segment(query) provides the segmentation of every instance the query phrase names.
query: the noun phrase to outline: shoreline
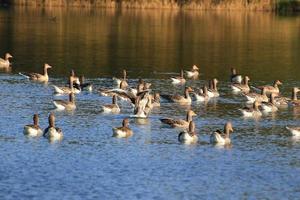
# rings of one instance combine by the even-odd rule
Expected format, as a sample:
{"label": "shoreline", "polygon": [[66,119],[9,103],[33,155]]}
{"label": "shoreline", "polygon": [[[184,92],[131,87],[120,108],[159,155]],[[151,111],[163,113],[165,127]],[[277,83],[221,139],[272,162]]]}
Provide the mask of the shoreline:
{"label": "shoreline", "polygon": [[242,11],[257,11],[280,12],[300,12],[300,0],[218,0],[220,1],[212,0],[192,0],[188,2],[184,1],[166,0],[101,0],[56,0],[46,0],[42,1],[38,0],[0,0],[0,4],[7,6],[18,7],[26,7],[49,8],[82,8],[97,9],[101,8],[124,9],[155,9],[178,10],[201,10],[203,11],[207,10]]}

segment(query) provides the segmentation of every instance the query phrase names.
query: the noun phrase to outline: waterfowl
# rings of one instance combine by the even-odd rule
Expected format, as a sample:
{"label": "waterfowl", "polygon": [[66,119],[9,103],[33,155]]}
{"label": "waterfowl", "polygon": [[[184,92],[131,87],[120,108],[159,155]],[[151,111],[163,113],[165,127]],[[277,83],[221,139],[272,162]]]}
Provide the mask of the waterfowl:
{"label": "waterfowl", "polygon": [[208,90],[206,84],[202,89],[202,91],[198,93],[194,93],[196,100],[196,101],[201,102],[208,101],[210,98],[208,94]]}
{"label": "waterfowl", "polygon": [[218,91],[217,86],[218,80],[215,78],[210,81],[210,86],[207,93],[209,97],[219,97],[220,95]]}
{"label": "waterfowl", "polygon": [[145,92],[141,94],[143,95],[136,96],[138,97],[135,100],[134,114],[132,115],[131,116],[131,117],[138,118],[147,118],[149,116],[150,112],[152,109],[153,108],[152,103],[152,98],[149,94],[149,92]]}
{"label": "waterfowl", "polygon": [[81,90],[77,88],[74,88],[72,83],[74,83],[74,79],[73,76],[70,76],[69,79],[69,87],[60,87],[53,85],[52,85],[55,91],[53,92],[56,94],[68,94],[73,93],[77,94],[81,92]]}
{"label": "waterfowl", "polygon": [[57,127],[55,127],[55,117],[53,113],[50,113],[48,120],[49,122],[49,126],[44,130],[43,135],[45,137],[51,141],[62,140],[63,138],[63,133],[61,129]]}
{"label": "waterfowl", "polygon": [[262,114],[260,110],[259,109],[259,103],[260,102],[256,101],[254,102],[252,107],[244,107],[243,109],[239,109],[245,118],[246,117],[260,117]]}
{"label": "waterfowl", "polygon": [[231,122],[227,122],[224,127],[224,131],[217,130],[213,133],[212,133],[210,137],[210,141],[212,144],[223,145],[227,145],[231,143],[230,134],[231,133],[233,132],[233,127]]}
{"label": "waterfowl", "polygon": [[186,115],[186,119],[185,120],[181,119],[162,118],[159,120],[163,123],[169,125],[174,128],[188,128],[190,123],[193,119],[193,116],[197,116],[195,112],[191,110],[188,110]]}
{"label": "waterfowl", "polygon": [[264,87],[266,94],[270,94],[273,93],[277,95],[280,94],[279,87],[277,86],[282,85],[282,82],[280,80],[276,80],[276,82],[275,80],[273,86],[268,85],[262,86],[258,86],[257,88],[262,90]]}
{"label": "waterfowl", "polygon": [[179,133],[178,137],[178,141],[185,144],[193,144],[197,142],[198,141],[198,137],[195,131],[195,124],[192,120],[189,124],[189,126],[188,130],[185,130]]}
{"label": "waterfowl", "polygon": [[14,58],[13,57],[11,54],[7,53],[6,53],[3,60],[3,58],[0,58],[0,68],[9,68],[11,64],[9,60],[10,58]]}
{"label": "waterfowl", "polygon": [[31,137],[36,137],[42,135],[43,132],[39,125],[39,119],[38,114],[34,114],[33,117],[33,124],[27,125],[24,126],[23,134]]}
{"label": "waterfowl", "polygon": [[113,128],[112,131],[113,129],[113,135],[112,135],[113,137],[122,138],[126,138],[132,136],[133,132],[129,127],[129,119],[125,118],[122,123],[122,127]]}
{"label": "waterfowl", "polygon": [[80,84],[76,83],[73,84],[74,88],[76,88],[80,90],[84,90],[85,89],[91,92],[93,89],[93,85],[91,83],[87,83],[85,82],[85,78],[82,74],[79,78],[79,83]]}
{"label": "waterfowl", "polygon": [[127,85],[126,81],[122,80],[120,83],[119,88],[111,89],[99,89],[99,92],[101,96],[111,96],[111,97],[115,95],[119,95],[118,96],[122,93],[126,93],[127,95],[127,93],[126,89],[128,85]]}
{"label": "waterfowl", "polygon": [[171,77],[172,83],[173,84],[185,84],[186,80],[185,81],[183,70],[180,71],[180,76],[175,77]]}
{"label": "waterfowl", "polygon": [[154,93],[154,96],[152,98],[152,106],[155,107],[160,107],[160,94],[158,93]]}
{"label": "waterfowl", "polygon": [[248,83],[250,79],[248,76],[245,76],[243,80],[243,83],[233,83],[231,86],[232,90],[236,92],[250,93],[248,92],[250,92],[250,88]]}
{"label": "waterfowl", "polygon": [[274,99],[275,95],[276,94],[272,93],[271,92],[269,102],[263,102],[261,103],[261,107],[264,112],[274,112],[278,111],[278,109],[276,105],[275,106],[275,102]]}
{"label": "waterfowl", "polygon": [[104,105],[102,107],[103,112],[108,113],[112,112],[113,113],[119,113],[120,111],[120,109],[117,103],[117,97],[115,94],[112,98],[112,104]]}
{"label": "waterfowl", "polygon": [[122,78],[118,78],[114,77],[112,78],[116,86],[119,86],[121,82],[121,81],[125,81],[123,82],[127,84],[126,88],[128,85],[126,81],[127,77],[127,72],[124,68],[123,73],[123,80]]}
{"label": "waterfowl", "polygon": [[185,87],[184,94],[183,96],[176,94],[172,96],[173,95],[161,95],[161,96],[169,101],[177,103],[182,104],[188,105],[192,103],[192,100],[189,94],[189,93],[194,91],[193,90],[191,87]]}
{"label": "waterfowl", "polygon": [[74,93],[70,93],[69,95],[69,99],[68,101],[64,100],[54,100],[53,103],[58,110],[72,110],[76,109],[76,106],[74,97]]}
{"label": "waterfowl", "polygon": [[300,101],[297,97],[297,93],[300,91],[299,88],[295,87],[294,86],[292,93],[292,100],[290,101],[290,105],[296,107],[300,106]]}
{"label": "waterfowl", "polygon": [[241,84],[242,82],[242,76],[238,74],[237,73],[235,68],[231,68],[231,74],[230,79],[232,83],[236,83]]}
{"label": "waterfowl", "polygon": [[266,94],[266,89],[264,88],[261,90],[261,94],[255,93],[242,94],[247,98],[247,99],[249,103],[254,103],[254,101],[261,102],[268,102],[268,98]]}
{"label": "waterfowl", "polygon": [[46,63],[44,65],[44,74],[34,73],[18,73],[21,75],[27,78],[32,81],[41,82],[48,82],[49,78],[48,73],[48,69],[50,69],[53,67]]}
{"label": "waterfowl", "polygon": [[[79,86],[80,82],[79,78],[75,75],[75,71],[72,69],[70,72],[70,76],[72,76],[73,80],[73,84],[78,84]],[[71,82],[67,83],[70,84],[70,83]]]}
{"label": "waterfowl", "polygon": [[189,78],[193,78],[194,79],[198,78],[199,74],[199,69],[195,64],[194,66],[193,64],[192,69],[191,71],[185,71],[187,77]]}
{"label": "waterfowl", "polygon": [[293,136],[300,137],[300,127],[286,127],[287,130],[290,131],[291,135]]}

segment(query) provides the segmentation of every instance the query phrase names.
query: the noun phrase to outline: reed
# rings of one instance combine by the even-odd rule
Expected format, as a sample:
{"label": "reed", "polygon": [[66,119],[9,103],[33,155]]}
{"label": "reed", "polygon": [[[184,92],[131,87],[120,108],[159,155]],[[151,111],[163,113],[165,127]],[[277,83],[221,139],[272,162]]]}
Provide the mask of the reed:
{"label": "reed", "polygon": [[0,0],[0,2],[9,4],[10,5],[35,6],[38,7],[77,7],[96,8],[103,7],[107,8],[138,9],[177,9],[210,10],[248,10],[271,11],[300,11],[300,0]]}

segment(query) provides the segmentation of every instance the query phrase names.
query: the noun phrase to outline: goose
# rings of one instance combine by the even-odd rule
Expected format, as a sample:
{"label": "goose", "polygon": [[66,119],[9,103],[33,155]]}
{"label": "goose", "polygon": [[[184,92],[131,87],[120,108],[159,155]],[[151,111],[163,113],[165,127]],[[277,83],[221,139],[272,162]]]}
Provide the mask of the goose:
{"label": "goose", "polygon": [[0,68],[9,68],[11,64],[9,60],[10,58],[14,58],[13,57],[10,53],[6,53],[3,60],[3,58],[0,58]]}
{"label": "goose", "polygon": [[[81,92],[81,90],[77,88],[75,88],[74,89],[73,84],[69,84],[69,87],[59,87],[55,85],[52,85],[54,89],[54,93],[57,94],[68,94],[73,93],[77,94]],[[73,83],[74,81],[74,80],[73,76],[70,76],[69,79],[69,83]]]}
{"label": "goose", "polygon": [[189,124],[189,129],[179,133],[178,137],[178,141],[185,144],[192,144],[197,143],[198,139],[198,137],[195,131],[195,124],[192,120]]}
{"label": "goose", "polygon": [[297,97],[297,93],[300,91],[299,88],[295,87],[293,89],[292,95],[292,99],[289,104],[292,106],[296,107],[300,106],[300,101]]}
{"label": "goose", "polygon": [[[75,71],[72,69],[70,72],[70,76],[74,77],[73,78],[73,84],[80,84],[80,82],[79,78],[75,75]],[[70,82],[67,83],[70,84]]]}
{"label": "goose", "polygon": [[24,126],[23,134],[28,136],[33,137],[41,136],[43,132],[39,125],[39,119],[38,114],[34,114],[33,117],[33,124],[27,125]]}
{"label": "goose", "polygon": [[51,141],[53,141],[62,140],[63,138],[63,133],[61,129],[57,127],[55,127],[55,117],[53,113],[50,113],[48,120],[49,122],[49,126],[44,130],[43,135],[45,137]]}
{"label": "goose", "polygon": [[185,81],[183,70],[180,71],[180,76],[175,77],[171,77],[172,83],[173,84],[185,84],[186,80]]}
{"label": "goose", "polygon": [[127,72],[124,68],[123,73],[123,80],[122,78],[118,78],[114,77],[112,78],[114,82],[115,85],[118,86],[120,85],[121,81],[125,81],[123,82],[127,84],[128,87],[127,81],[126,83],[127,76]]}
{"label": "goose", "polygon": [[103,112],[108,113],[112,112],[113,113],[119,113],[120,111],[120,109],[117,103],[117,97],[115,94],[112,98],[112,104],[104,105],[102,107]]}
{"label": "goose", "polygon": [[264,87],[261,91],[261,94],[255,93],[242,94],[247,98],[249,104],[250,103],[254,103],[254,101],[258,101],[259,103],[262,102],[268,102],[268,98],[266,94],[266,90]]}
{"label": "goose", "polygon": [[99,92],[101,96],[111,96],[111,97],[115,95],[118,95],[122,93],[122,94],[126,93],[127,95],[127,93],[126,89],[128,85],[127,85],[126,81],[122,80],[120,83],[119,88],[111,89],[99,89]]}
{"label": "goose", "polygon": [[250,79],[248,76],[245,76],[243,80],[243,83],[235,83],[231,84],[231,87],[234,92],[239,92],[248,93],[250,92],[250,88],[248,83]]}
{"label": "goose", "polygon": [[185,120],[181,119],[162,118],[159,120],[163,123],[169,125],[174,128],[188,128],[189,124],[193,119],[193,116],[197,116],[195,112],[191,110],[188,110],[186,115],[186,119]]}
{"label": "goose", "polygon": [[155,107],[160,107],[160,94],[158,93],[154,93],[154,96],[152,98],[152,106]]}
{"label": "goose", "polygon": [[210,81],[210,86],[207,93],[209,97],[219,97],[220,95],[218,91],[217,86],[218,80],[215,78]]}
{"label": "goose", "polygon": [[193,78],[194,79],[198,78],[199,74],[199,69],[195,64],[194,66],[193,64],[192,69],[191,71],[185,71],[186,74],[188,78]]}
{"label": "goose", "polygon": [[80,90],[84,90],[85,89],[90,92],[93,90],[93,85],[91,83],[87,83],[85,82],[85,78],[82,74],[79,78],[79,83],[80,84],[76,83],[73,84],[74,88],[76,88]]}
{"label": "goose", "polygon": [[201,102],[208,101],[210,98],[208,94],[208,90],[206,85],[205,85],[202,90],[202,94],[201,92],[199,93],[194,93],[196,100],[196,101]]}
{"label": "goose", "polygon": [[220,130],[216,130],[215,132],[211,134],[210,138],[210,142],[213,144],[222,145],[227,145],[231,143],[230,134],[231,133],[233,132],[233,127],[231,122],[227,122],[224,127],[224,131],[222,133]]}
{"label": "goose", "polygon": [[70,93],[69,95],[69,99],[68,101],[64,100],[54,100],[53,103],[58,110],[75,110],[76,108],[75,100],[74,97],[74,93]]}
{"label": "goose", "polygon": [[41,82],[48,82],[49,78],[48,73],[48,69],[50,69],[53,67],[46,63],[44,65],[44,74],[34,73],[22,73],[20,72],[19,74],[27,78],[32,81]]}
{"label": "goose", "polygon": [[281,94],[280,93],[279,88],[278,86],[283,84],[282,83],[280,80],[276,80],[276,82],[275,80],[273,86],[268,85],[262,86],[258,86],[257,88],[261,90],[264,88],[266,93],[266,94],[270,94],[273,93],[277,95]]}
{"label": "goose", "polygon": [[290,127],[286,126],[286,128],[289,132],[290,130],[291,135],[293,136],[300,137],[300,127]]}
{"label": "goose", "polygon": [[259,102],[257,101],[256,100],[253,104],[253,106],[249,108],[250,107],[244,107],[243,109],[239,109],[245,118],[246,117],[255,117],[253,118],[260,117],[262,115],[261,111],[259,109]]}
{"label": "goose", "polygon": [[133,135],[133,131],[129,128],[129,119],[127,118],[125,118],[122,123],[122,127],[117,127],[112,129],[113,131],[113,135],[111,136],[115,137],[120,138],[125,138],[129,137]]}
{"label": "goose", "polygon": [[272,93],[271,92],[269,102],[262,102],[261,107],[264,112],[274,112],[278,111],[278,109],[276,105],[275,106],[275,101],[274,99],[275,95],[276,94]]}
{"label": "goose", "polygon": [[185,87],[184,94],[183,96],[177,94],[173,95],[160,95],[164,98],[169,101],[177,103],[186,105],[190,105],[192,102],[192,100],[189,94],[189,93],[194,91],[193,90],[191,87]]}
{"label": "goose", "polygon": [[140,118],[147,118],[149,116],[150,112],[152,109],[153,108],[152,103],[152,98],[149,94],[149,92],[145,93],[143,94],[145,95],[139,95],[136,99],[134,110],[134,114],[129,117]]}
{"label": "goose", "polygon": [[231,74],[230,79],[232,83],[234,83],[241,84],[242,82],[242,76],[238,74],[237,73],[235,68],[231,68]]}

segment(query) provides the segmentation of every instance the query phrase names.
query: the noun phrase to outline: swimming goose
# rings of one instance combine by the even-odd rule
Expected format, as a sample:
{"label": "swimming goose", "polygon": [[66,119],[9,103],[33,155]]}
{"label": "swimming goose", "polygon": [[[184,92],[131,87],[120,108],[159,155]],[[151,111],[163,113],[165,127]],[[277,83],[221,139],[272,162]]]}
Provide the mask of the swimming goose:
{"label": "swimming goose", "polygon": [[58,110],[72,110],[76,109],[76,106],[74,97],[74,93],[70,93],[69,95],[69,99],[68,101],[64,100],[54,100],[53,103]]}
{"label": "swimming goose", "polygon": [[290,101],[290,105],[293,106],[297,107],[300,106],[300,101],[297,97],[297,93],[300,91],[299,88],[295,87],[293,89],[292,96],[292,100]]}
{"label": "swimming goose", "polygon": [[158,93],[154,93],[154,96],[152,98],[152,106],[155,107],[160,107],[160,94]]}
{"label": "swimming goose", "polygon": [[50,69],[53,67],[46,63],[44,65],[44,74],[34,73],[18,73],[21,75],[27,78],[32,81],[41,82],[48,82],[49,78],[48,73],[48,69]]}
{"label": "swimming goose", "polygon": [[192,69],[191,71],[185,71],[186,74],[188,78],[193,78],[194,79],[198,78],[199,74],[199,69],[195,64],[194,66],[193,64]]}
{"label": "swimming goose", "polygon": [[198,137],[195,131],[195,124],[192,120],[189,124],[189,129],[187,130],[185,130],[178,135],[178,141],[185,144],[193,144],[197,142],[198,141]]}
{"label": "swimming goose", "polygon": [[171,77],[172,83],[173,84],[185,84],[186,80],[185,81],[183,70],[180,71],[180,76],[175,77]]}
{"label": "swimming goose", "polygon": [[250,79],[248,76],[245,76],[243,80],[243,83],[233,83],[231,86],[232,90],[235,92],[239,92],[248,93],[250,92],[250,88],[248,83]]}
{"label": "swimming goose", "polygon": [[117,103],[117,97],[115,94],[112,98],[112,104],[104,105],[102,107],[103,112],[108,113],[112,112],[113,113],[119,113],[120,111],[120,109]]}
{"label": "swimming goose", "polygon": [[232,83],[236,83],[241,84],[242,82],[242,76],[238,74],[237,73],[235,68],[231,68],[231,74],[230,79]]}
{"label": "swimming goose", "polygon": [[192,102],[192,100],[189,94],[189,93],[194,91],[193,90],[191,87],[185,87],[184,95],[183,96],[176,94],[172,96],[173,95],[161,95],[161,96],[169,101],[181,104],[190,105]]}
{"label": "swimming goose", "polygon": [[126,80],[127,78],[127,72],[124,68],[123,73],[123,80],[122,78],[118,78],[114,77],[112,78],[114,82],[115,85],[118,86],[120,85],[121,81],[125,81],[123,82],[127,84],[128,87],[128,85]]}
{"label": "swimming goose", "polygon": [[220,95],[218,91],[217,86],[218,80],[215,78],[210,81],[210,86],[207,93],[209,97],[219,97]]}
{"label": "swimming goose", "polygon": [[[69,87],[60,87],[53,85],[52,85],[55,91],[53,92],[56,94],[68,94],[73,93],[77,94],[81,92],[81,90],[77,88],[75,88],[74,89],[73,84],[69,84]],[[74,83],[74,79],[73,76],[70,76],[69,79],[69,83]]]}
{"label": "swimming goose", "polygon": [[36,137],[42,135],[43,132],[39,125],[39,119],[38,114],[34,114],[33,119],[33,124],[27,125],[24,126],[23,134],[31,137]]}
{"label": "swimming goose", "polygon": [[275,106],[275,101],[274,99],[275,95],[276,94],[272,93],[271,92],[269,102],[262,102],[261,107],[264,112],[274,112],[278,111],[278,109],[276,105]]}
{"label": "swimming goose", "polygon": [[254,102],[252,107],[244,107],[243,109],[239,109],[245,118],[246,117],[255,117],[253,118],[260,117],[262,115],[261,111],[259,109],[259,103],[260,102],[256,101]]}
{"label": "swimming goose", "polygon": [[280,93],[279,88],[278,86],[283,84],[282,83],[280,80],[276,80],[276,82],[275,80],[273,86],[268,85],[262,86],[258,86],[257,88],[262,90],[264,88],[266,92],[266,94],[270,94],[273,93],[277,95]]}
{"label": "swimming goose", "polygon": [[216,130],[210,137],[210,141],[212,144],[223,145],[227,145],[231,143],[230,134],[231,133],[233,132],[233,127],[231,122],[227,122],[224,127],[224,131],[222,133],[220,130]]}
{"label": "swimming goose", "polygon": [[2,58],[0,58],[0,68],[9,68],[11,64],[9,60],[10,58],[14,58],[13,57],[11,54],[7,53],[6,52],[4,59]]}
{"label": "swimming goose", "polygon": [[194,93],[196,100],[196,101],[201,102],[208,101],[210,98],[208,94],[208,90],[206,84],[201,91],[202,92],[196,93]]}
{"label": "swimming goose", "polygon": [[122,127],[113,128],[112,131],[113,129],[113,135],[111,136],[115,137],[120,138],[125,138],[129,137],[133,135],[133,131],[129,128],[129,119],[125,118],[122,123]]}
{"label": "swimming goose", "polygon": [[293,136],[300,137],[300,127],[286,127],[287,130],[290,131],[291,135]]}
{"label": "swimming goose", "polygon": [[93,89],[93,85],[91,83],[87,83],[85,82],[85,78],[82,74],[79,78],[79,83],[80,84],[76,83],[73,84],[74,88],[76,88],[80,90],[84,90],[86,88],[90,93]]}
{"label": "swimming goose", "polygon": [[268,102],[268,98],[266,94],[266,90],[264,87],[261,91],[261,94],[255,93],[242,94],[247,98],[249,104],[250,103],[254,103],[254,101],[258,101],[259,103],[262,102]]}
{"label": "swimming goose", "polygon": [[169,125],[174,128],[187,128],[189,127],[189,123],[193,120],[193,116],[197,116],[195,112],[191,110],[188,110],[186,116],[186,120],[180,119],[163,118],[160,119],[161,122],[165,124]]}
{"label": "swimming goose", "polygon": [[45,137],[51,141],[62,140],[63,138],[63,133],[61,129],[57,127],[55,127],[55,117],[53,113],[50,113],[48,120],[49,122],[49,126],[44,130],[43,135]]}

